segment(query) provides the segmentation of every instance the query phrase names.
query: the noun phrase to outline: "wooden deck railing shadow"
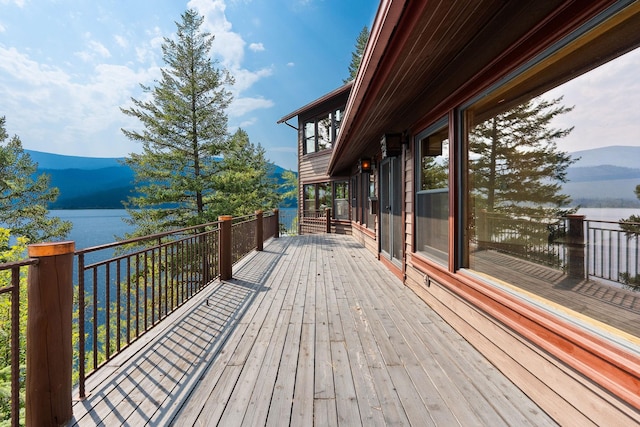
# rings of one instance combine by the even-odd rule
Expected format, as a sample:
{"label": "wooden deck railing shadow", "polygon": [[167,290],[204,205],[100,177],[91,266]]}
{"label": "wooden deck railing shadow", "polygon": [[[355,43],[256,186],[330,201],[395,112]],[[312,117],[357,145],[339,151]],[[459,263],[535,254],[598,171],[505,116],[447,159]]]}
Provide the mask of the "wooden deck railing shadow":
{"label": "wooden deck railing shadow", "polygon": [[[113,372],[105,371],[106,381],[97,374],[96,383],[102,381],[99,393],[91,394],[84,400],[76,403],[74,414],[76,420],[86,416],[96,422],[105,424],[131,421],[131,417],[158,425],[169,422],[181,408],[208,367],[216,360],[227,339],[234,331],[243,315],[260,292],[269,291],[263,285],[271,274],[287,246],[286,242],[277,246],[283,250],[255,252],[237,265],[232,279],[218,282],[212,291],[204,293],[201,299],[176,319],[166,318],[171,327],[159,329],[149,345],[137,352],[134,359],[126,362],[130,369]],[[94,406],[100,404],[108,414],[95,411]],[[132,405],[121,405],[124,400],[130,400]],[[251,268],[245,267],[248,261],[252,261]],[[117,358],[114,363],[120,365]]]}

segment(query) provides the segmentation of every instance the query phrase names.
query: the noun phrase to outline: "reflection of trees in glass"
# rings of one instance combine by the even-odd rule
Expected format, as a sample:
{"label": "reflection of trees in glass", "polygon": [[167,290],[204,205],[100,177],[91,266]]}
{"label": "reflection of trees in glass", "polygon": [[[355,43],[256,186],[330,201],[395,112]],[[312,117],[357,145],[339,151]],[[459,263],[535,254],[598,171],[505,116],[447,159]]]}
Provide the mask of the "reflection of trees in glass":
{"label": "reflection of trees in glass", "polygon": [[[638,248],[638,241],[640,237],[640,215],[633,214],[626,218],[620,219],[620,229],[626,233],[627,240],[635,239],[635,247]],[[628,272],[619,273],[619,278],[626,288],[637,291],[640,291],[640,274],[633,275]],[[636,198],[640,199],[640,184],[636,186],[635,191]]]}
{"label": "reflection of trees in glass", "polygon": [[327,208],[327,207],[332,208],[332,198],[331,183],[319,183],[318,186],[318,209],[323,210]]}
{"label": "reflection of trees in glass", "polygon": [[561,224],[557,218],[573,211],[567,208],[571,200],[569,196],[561,193],[561,184],[567,181],[566,170],[574,161],[569,154],[558,149],[557,141],[567,136],[573,128],[557,129],[550,126],[554,117],[569,112],[572,108],[561,105],[562,98],[550,100],[536,98],[509,110],[496,115],[474,127],[469,135],[470,183],[477,239],[483,245],[550,265],[561,266],[561,261],[551,243],[561,234]]}
{"label": "reflection of trees in glass", "polygon": [[332,139],[332,122],[331,117],[332,116],[328,115],[318,120],[318,142],[317,140],[318,147],[318,151],[320,151],[331,147]]}
{"label": "reflection of trees in glass", "polygon": [[[635,215],[635,214],[625,218],[620,219],[620,227],[626,234],[627,238],[636,237],[640,234],[640,215]],[[640,184],[636,186],[635,191],[634,191],[637,198],[640,199]]]}
{"label": "reflection of trees in glass", "polygon": [[551,127],[551,122],[556,116],[567,113],[574,108],[560,105],[562,98],[550,100],[536,98],[505,112],[498,114],[474,127],[469,136],[470,156],[470,171],[472,182],[472,192],[476,205],[476,209],[484,209],[488,212],[499,212],[508,213],[512,216],[558,216],[571,201],[569,196],[561,193],[561,184],[566,182],[566,170],[574,161],[569,154],[558,149],[557,141],[567,136],[574,128],[558,129]]}
{"label": "reflection of trees in glass", "polygon": [[435,157],[423,156],[421,163],[422,170],[421,175],[420,190],[427,190],[444,188],[448,188],[448,162],[444,163],[437,162]]}

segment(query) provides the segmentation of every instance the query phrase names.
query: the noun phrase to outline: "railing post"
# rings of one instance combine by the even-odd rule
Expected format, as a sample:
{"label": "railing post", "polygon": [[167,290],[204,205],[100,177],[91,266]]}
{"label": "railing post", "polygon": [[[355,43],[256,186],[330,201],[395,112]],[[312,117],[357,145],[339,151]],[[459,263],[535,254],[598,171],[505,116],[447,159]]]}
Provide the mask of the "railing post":
{"label": "railing post", "polygon": [[585,251],[584,228],[585,215],[581,215],[571,214],[566,216],[568,221],[567,242],[567,274],[572,277],[577,278],[585,278]]}
{"label": "railing post", "polygon": [[279,214],[279,210],[278,208],[274,208],[273,211],[275,224],[274,237],[275,238],[279,238],[280,234],[280,229]]}
{"label": "railing post", "polygon": [[331,208],[327,208],[325,209],[326,225],[326,233],[331,233]]}
{"label": "railing post", "polygon": [[28,301],[26,371],[26,425],[31,426],[54,426],[65,425],[72,417],[72,353],[73,258],[75,249],[74,241],[28,245],[29,257],[38,259],[37,265],[30,266],[28,277]]}
{"label": "railing post", "polygon": [[258,209],[255,213],[256,217],[256,250],[258,251],[262,251],[263,249],[263,211]]}
{"label": "railing post", "polygon": [[220,280],[228,280],[232,278],[232,250],[233,252],[232,243],[232,216],[228,215],[219,216],[220,225],[219,244]]}

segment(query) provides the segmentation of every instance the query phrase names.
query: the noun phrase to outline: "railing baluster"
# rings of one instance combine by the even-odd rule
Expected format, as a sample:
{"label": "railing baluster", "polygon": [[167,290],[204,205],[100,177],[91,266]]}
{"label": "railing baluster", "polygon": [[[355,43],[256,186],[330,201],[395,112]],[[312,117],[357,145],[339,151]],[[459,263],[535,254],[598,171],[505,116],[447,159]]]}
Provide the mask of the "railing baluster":
{"label": "railing baluster", "polygon": [[79,337],[78,352],[79,387],[79,397],[82,399],[86,397],[85,384],[85,313],[85,278],[84,257],[84,253],[80,253],[78,256],[78,330]]}
{"label": "railing baluster", "polygon": [[93,291],[93,318],[92,322],[93,338],[92,346],[93,352],[93,370],[97,369],[98,363],[98,343],[99,339],[98,332],[98,319],[99,315],[98,304],[98,294],[97,287],[98,275],[97,273],[98,267],[94,267],[92,270],[93,284],[92,283]]}
{"label": "railing baluster", "polygon": [[11,269],[11,359],[11,420],[12,426],[19,426],[20,404],[19,392],[20,386],[20,267],[16,266]]}
{"label": "railing baluster", "polygon": [[122,303],[121,286],[121,261],[119,258],[116,262],[116,267],[117,271],[116,276],[116,313],[116,329],[117,327],[116,336],[116,349],[118,353],[121,349],[121,307]]}
{"label": "railing baluster", "polygon": [[110,314],[111,310],[110,303],[110,290],[111,286],[110,279],[110,264],[106,264],[105,267],[106,271],[105,290],[105,351],[107,361],[110,357]]}

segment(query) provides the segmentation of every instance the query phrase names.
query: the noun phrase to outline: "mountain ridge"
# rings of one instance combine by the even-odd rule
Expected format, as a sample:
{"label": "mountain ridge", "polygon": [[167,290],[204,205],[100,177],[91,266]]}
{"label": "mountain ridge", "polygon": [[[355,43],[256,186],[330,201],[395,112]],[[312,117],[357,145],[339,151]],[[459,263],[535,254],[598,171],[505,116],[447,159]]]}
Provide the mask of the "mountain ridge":
{"label": "mountain ridge", "polygon": [[[36,175],[45,174],[50,177],[50,186],[58,188],[60,193],[58,199],[49,205],[49,209],[120,209],[124,208],[123,202],[131,196],[136,196],[134,181],[135,175],[132,169],[124,163],[124,158],[85,157],[64,155],[24,149],[25,153],[29,155],[37,167]],[[282,176],[285,169],[273,163],[274,168],[272,175],[280,185],[283,181]],[[283,207],[289,207],[291,201],[282,204]]]}

